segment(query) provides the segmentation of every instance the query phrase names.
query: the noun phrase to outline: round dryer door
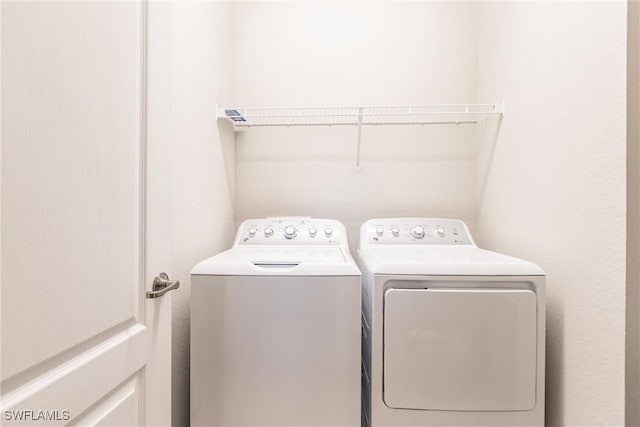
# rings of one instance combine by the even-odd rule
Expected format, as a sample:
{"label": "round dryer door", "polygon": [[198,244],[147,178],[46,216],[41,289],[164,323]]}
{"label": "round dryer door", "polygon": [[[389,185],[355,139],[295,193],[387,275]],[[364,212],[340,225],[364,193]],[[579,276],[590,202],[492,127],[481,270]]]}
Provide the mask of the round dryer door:
{"label": "round dryer door", "polygon": [[530,410],[535,406],[536,376],[536,294],[529,290],[464,289],[388,289],[384,299],[384,403],[391,408],[427,410],[492,411]]}

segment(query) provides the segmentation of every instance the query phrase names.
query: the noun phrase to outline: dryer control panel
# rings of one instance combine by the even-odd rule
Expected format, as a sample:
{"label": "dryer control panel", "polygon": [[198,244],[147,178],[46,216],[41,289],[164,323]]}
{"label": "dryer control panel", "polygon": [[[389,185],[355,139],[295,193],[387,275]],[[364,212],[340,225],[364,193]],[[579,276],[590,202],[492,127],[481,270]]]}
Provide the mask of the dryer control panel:
{"label": "dryer control panel", "polygon": [[300,245],[325,245],[338,246],[347,245],[347,241],[345,227],[338,221],[331,219],[319,219],[308,217],[270,217],[262,219],[252,219],[244,221],[239,227],[234,246],[255,245],[283,245],[287,246]]}
{"label": "dryer control panel", "polygon": [[464,222],[456,219],[430,218],[388,218],[386,219],[375,219],[369,220],[361,227],[361,244],[397,244],[444,245],[475,245]]}

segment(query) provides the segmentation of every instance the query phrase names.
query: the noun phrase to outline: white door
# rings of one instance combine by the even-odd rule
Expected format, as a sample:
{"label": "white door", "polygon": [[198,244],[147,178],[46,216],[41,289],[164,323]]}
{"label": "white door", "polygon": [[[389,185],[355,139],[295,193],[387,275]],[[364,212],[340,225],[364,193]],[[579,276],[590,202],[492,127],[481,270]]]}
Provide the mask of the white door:
{"label": "white door", "polygon": [[1,2],[2,67],[2,187],[1,418],[2,425],[72,425],[157,426],[170,424],[170,321],[171,293],[152,300],[144,297],[157,273],[171,269],[168,244],[169,207],[166,154],[170,133],[165,49],[169,50],[170,6],[132,2]]}

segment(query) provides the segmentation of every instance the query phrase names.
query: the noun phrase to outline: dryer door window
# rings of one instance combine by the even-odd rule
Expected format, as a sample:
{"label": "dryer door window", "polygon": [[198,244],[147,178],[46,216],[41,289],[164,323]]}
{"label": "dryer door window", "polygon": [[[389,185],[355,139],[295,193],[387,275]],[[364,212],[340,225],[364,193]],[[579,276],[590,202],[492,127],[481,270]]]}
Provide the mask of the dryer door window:
{"label": "dryer door window", "polygon": [[389,289],[384,296],[384,402],[391,408],[430,410],[497,411],[529,410],[535,406],[536,363],[536,294],[528,290],[458,289]]}

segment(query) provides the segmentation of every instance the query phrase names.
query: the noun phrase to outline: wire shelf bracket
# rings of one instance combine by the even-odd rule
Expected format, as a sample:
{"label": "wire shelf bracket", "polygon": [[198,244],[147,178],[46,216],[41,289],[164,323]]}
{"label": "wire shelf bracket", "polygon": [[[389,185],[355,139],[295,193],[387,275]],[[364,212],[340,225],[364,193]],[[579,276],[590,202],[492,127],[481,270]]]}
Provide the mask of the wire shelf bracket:
{"label": "wire shelf bracket", "polygon": [[217,108],[217,120],[226,120],[232,123],[235,131],[245,130],[254,127],[288,127],[311,126],[353,126],[357,128],[357,136],[356,171],[361,172],[360,159],[362,126],[411,125],[459,125],[474,124],[487,117],[495,115],[504,116],[505,112],[505,103],[503,101],[495,104],[452,104],[430,105],[366,106],[304,107]]}

